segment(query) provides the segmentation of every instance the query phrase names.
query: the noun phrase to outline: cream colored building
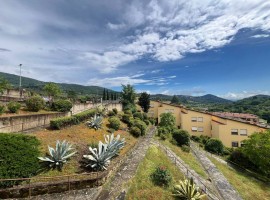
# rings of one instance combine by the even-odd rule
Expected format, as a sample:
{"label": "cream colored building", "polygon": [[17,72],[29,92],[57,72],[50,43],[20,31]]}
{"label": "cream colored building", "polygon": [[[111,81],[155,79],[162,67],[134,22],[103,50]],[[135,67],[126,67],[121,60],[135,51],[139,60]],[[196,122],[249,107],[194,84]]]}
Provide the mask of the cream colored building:
{"label": "cream colored building", "polygon": [[255,132],[261,132],[268,129],[267,127],[262,125],[253,123],[243,120],[231,119],[214,115],[210,113],[197,111],[184,108],[184,107],[176,105],[172,105],[167,103],[163,103],[156,101],[150,101],[150,108],[148,112],[148,117],[153,117],[158,119],[158,122],[160,122],[160,114],[168,112],[172,113],[176,119],[176,123],[177,127],[183,129],[187,131],[192,135],[198,136],[203,135],[219,139],[222,141],[225,146],[230,147],[237,147],[241,146],[242,141],[248,138],[248,136]]}

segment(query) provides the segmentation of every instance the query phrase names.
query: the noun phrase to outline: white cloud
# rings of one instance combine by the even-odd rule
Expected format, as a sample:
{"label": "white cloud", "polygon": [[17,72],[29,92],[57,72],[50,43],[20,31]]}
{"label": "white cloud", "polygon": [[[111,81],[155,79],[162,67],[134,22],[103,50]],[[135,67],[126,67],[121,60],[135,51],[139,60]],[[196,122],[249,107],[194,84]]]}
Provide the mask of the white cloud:
{"label": "white cloud", "polygon": [[259,34],[252,36],[252,38],[265,38],[270,37],[270,34]]}
{"label": "white cloud", "polygon": [[126,25],[122,23],[120,24],[114,24],[109,22],[107,25],[109,29],[114,30],[118,30],[122,29],[126,27]]}
{"label": "white cloud", "polygon": [[266,95],[270,95],[270,91],[263,91],[260,90],[256,91],[249,91],[233,92],[229,92],[225,94],[221,95],[218,95],[219,97],[232,100],[237,100],[253,96],[261,94]]}

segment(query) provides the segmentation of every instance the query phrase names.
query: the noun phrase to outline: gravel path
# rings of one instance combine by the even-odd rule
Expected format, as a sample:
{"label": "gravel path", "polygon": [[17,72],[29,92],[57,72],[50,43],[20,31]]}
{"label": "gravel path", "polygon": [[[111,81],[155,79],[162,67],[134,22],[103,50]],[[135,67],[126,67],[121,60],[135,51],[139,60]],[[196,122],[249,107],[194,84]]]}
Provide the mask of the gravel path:
{"label": "gravel path", "polygon": [[200,162],[203,166],[211,178],[217,190],[224,200],[242,200],[242,199],[238,193],[219,170],[217,168],[207,157],[204,153],[203,151],[199,150],[197,146],[193,144],[191,144],[191,147],[193,151],[197,157]]}
{"label": "gravel path", "polygon": [[135,176],[136,172],[137,169],[140,163],[143,159],[144,158],[148,148],[149,148],[151,140],[155,132],[155,128],[154,127],[149,130],[149,131],[147,135],[139,141],[137,146],[130,155],[124,162],[116,173],[116,174],[108,184],[104,186],[100,194],[96,199],[97,200],[118,199],[116,200],[124,199],[127,191],[126,185],[131,178]]}

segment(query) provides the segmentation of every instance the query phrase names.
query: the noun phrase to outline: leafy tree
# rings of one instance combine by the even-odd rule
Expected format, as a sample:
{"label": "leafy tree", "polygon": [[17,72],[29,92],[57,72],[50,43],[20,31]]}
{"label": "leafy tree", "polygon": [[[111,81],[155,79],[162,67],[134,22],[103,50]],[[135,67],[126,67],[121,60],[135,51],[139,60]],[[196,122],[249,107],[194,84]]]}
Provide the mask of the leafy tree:
{"label": "leafy tree", "polygon": [[150,94],[148,94],[145,92],[144,92],[140,95],[138,104],[140,105],[143,110],[143,111],[147,113],[150,107]]}
{"label": "leafy tree", "polygon": [[174,116],[173,117],[172,113],[168,113],[170,112],[166,113],[162,113],[160,116],[160,121],[159,126],[164,126],[175,127],[176,120]]}
{"label": "leafy tree", "polygon": [[12,88],[11,84],[5,79],[4,78],[0,78],[0,94],[3,94],[5,90],[10,89]]}
{"label": "leafy tree", "polygon": [[269,130],[262,133],[255,133],[250,136],[249,135],[249,139],[244,141],[244,144],[242,148],[243,152],[249,159],[252,162],[259,167],[260,170],[269,176],[270,176],[270,159],[269,155],[270,149],[270,132]]}
{"label": "leafy tree", "polygon": [[109,91],[107,89],[106,100],[109,100]]}
{"label": "leafy tree", "polygon": [[106,100],[106,92],[105,87],[103,91],[103,95],[102,99],[105,100]]}
{"label": "leafy tree", "polygon": [[118,94],[114,93],[114,100],[117,100],[117,95]]}
{"label": "leafy tree", "polygon": [[205,150],[218,154],[222,154],[224,149],[224,145],[223,144],[219,139],[212,138],[208,140],[205,145]]}
{"label": "leafy tree", "polygon": [[43,99],[39,96],[34,96],[26,100],[26,106],[29,111],[37,112],[44,107],[45,103]]}
{"label": "leafy tree", "polygon": [[134,87],[129,84],[126,85],[122,85],[122,90],[121,94],[122,102],[125,110],[125,107],[130,107],[134,109],[136,109],[135,106],[135,101],[136,95]]}
{"label": "leafy tree", "polygon": [[179,98],[175,95],[174,95],[171,100],[171,103],[174,104],[179,104],[180,102]]}
{"label": "leafy tree", "polygon": [[53,102],[53,99],[61,94],[61,91],[58,85],[54,83],[49,83],[45,85],[43,89],[48,96],[51,102],[52,100]]}
{"label": "leafy tree", "polygon": [[77,98],[77,93],[73,90],[69,90],[67,93],[67,97],[74,102]]}
{"label": "leafy tree", "polygon": [[180,146],[184,145],[189,146],[190,144],[190,137],[189,133],[185,130],[178,130],[176,129],[173,133],[172,135],[174,139],[177,143]]}
{"label": "leafy tree", "polygon": [[113,93],[111,93],[111,100],[115,100],[113,98]]}

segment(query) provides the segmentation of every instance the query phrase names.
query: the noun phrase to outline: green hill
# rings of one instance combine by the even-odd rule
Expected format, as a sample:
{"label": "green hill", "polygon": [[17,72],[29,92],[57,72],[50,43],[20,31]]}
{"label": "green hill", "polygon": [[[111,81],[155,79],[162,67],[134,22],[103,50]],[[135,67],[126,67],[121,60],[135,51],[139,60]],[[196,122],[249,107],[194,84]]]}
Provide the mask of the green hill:
{"label": "green hill", "polygon": [[[75,84],[57,83],[64,92],[71,91],[77,91],[75,92],[79,95],[97,95],[102,96],[104,88],[103,87],[95,86],[86,86]],[[35,79],[24,77],[22,77],[22,87],[28,90],[33,91],[40,93],[41,93],[44,86],[47,82],[40,81]],[[18,88],[19,86],[19,76],[11,74],[0,72],[0,77],[2,77],[6,79],[11,83],[14,88]],[[109,90],[110,92],[114,92],[113,90]]]}

